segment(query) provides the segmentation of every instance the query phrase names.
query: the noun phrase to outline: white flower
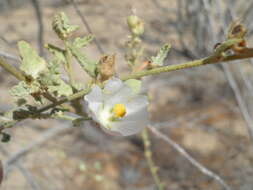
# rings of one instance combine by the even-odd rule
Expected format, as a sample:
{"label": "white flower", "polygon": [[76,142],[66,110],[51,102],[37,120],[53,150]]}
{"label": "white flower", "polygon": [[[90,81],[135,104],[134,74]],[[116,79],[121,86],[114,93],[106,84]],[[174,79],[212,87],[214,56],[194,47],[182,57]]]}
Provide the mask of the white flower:
{"label": "white flower", "polygon": [[98,122],[105,131],[111,134],[126,136],[135,134],[141,131],[148,123],[148,110],[147,112],[148,101],[147,97],[143,95],[136,94],[133,89],[128,86],[127,84],[116,78],[111,78],[113,79],[108,80],[103,90],[98,85],[94,85],[90,93],[85,96],[85,100],[88,105],[89,113],[94,121]]}

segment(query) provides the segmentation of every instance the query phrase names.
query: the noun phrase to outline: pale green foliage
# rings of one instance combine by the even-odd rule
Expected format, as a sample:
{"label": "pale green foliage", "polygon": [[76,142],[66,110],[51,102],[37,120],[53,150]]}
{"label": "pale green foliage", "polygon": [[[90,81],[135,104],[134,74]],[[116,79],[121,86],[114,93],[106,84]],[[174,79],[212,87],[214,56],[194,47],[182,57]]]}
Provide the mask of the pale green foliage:
{"label": "pale green foliage", "polygon": [[166,44],[162,47],[161,47],[158,53],[155,57],[153,55],[151,58],[152,64],[156,66],[163,66],[164,64],[164,60],[166,59],[167,55],[170,50],[171,46],[170,44]]}
{"label": "pale green foliage", "polygon": [[29,85],[23,81],[22,81],[18,83],[19,84],[15,86],[10,90],[12,91],[10,91],[12,95],[18,97],[23,98],[33,93],[39,92],[40,88],[38,87],[40,87],[39,83],[35,82],[33,82]]}
{"label": "pale green foliage", "polygon": [[86,71],[91,77],[95,77],[96,76],[96,72],[97,62],[89,59],[87,57],[80,48],[85,47],[93,40],[93,36],[91,35],[90,35],[80,38],[79,37],[75,38],[73,42],[70,46],[69,49],[70,47],[71,52],[78,62],[85,72]]}
{"label": "pale green foliage", "polygon": [[40,57],[37,53],[28,43],[24,41],[20,41],[18,44],[20,54],[22,58],[22,63],[20,67],[21,70],[25,72],[25,74],[26,74],[33,77],[33,78],[37,78],[40,72],[44,71],[46,68],[46,63],[44,59]]}
{"label": "pale green foliage", "polygon": [[10,93],[17,98],[22,98],[22,99],[33,93],[39,92],[40,90],[40,85],[39,83],[35,81],[30,83],[31,84],[28,84],[24,81],[22,81],[18,83],[19,84],[11,88]]}
{"label": "pale green foliage", "polygon": [[73,41],[73,46],[77,48],[80,48],[85,47],[92,41],[94,37],[91,35],[89,35],[81,38],[79,37],[75,38],[74,43]]}
{"label": "pale green foliage", "polygon": [[47,48],[49,52],[53,54],[55,59],[56,59],[58,63],[63,63],[65,64],[66,62],[64,54],[64,50],[62,50],[62,49],[51,44],[47,44],[45,47]]}
{"label": "pale green foliage", "polygon": [[63,40],[68,38],[71,34],[79,28],[80,27],[75,25],[71,25],[70,26],[69,21],[68,17],[64,14],[66,13],[61,12],[57,14],[56,14],[52,23],[53,28],[56,33],[57,34],[59,38],[63,39]]}
{"label": "pale green foliage", "polygon": [[141,36],[144,32],[144,22],[139,17],[135,15],[132,15],[127,18],[127,23],[129,28],[131,32],[134,36]]}
{"label": "pale green foliage", "polygon": [[138,94],[139,93],[141,89],[142,81],[140,80],[134,79],[130,79],[124,82],[132,89],[135,94]]}
{"label": "pale green foliage", "polygon": [[59,97],[62,96],[68,96],[72,94],[73,93],[72,88],[68,85],[62,80],[60,79],[57,84],[58,85],[48,86],[49,93],[50,92],[57,94],[55,95]]}
{"label": "pale green foliage", "polygon": [[68,96],[72,94],[73,93],[72,88],[61,79],[60,66],[57,62],[58,61],[53,61],[49,63],[49,67],[48,68],[49,72],[43,73],[39,79],[42,85],[47,87],[49,92],[58,97],[63,96]]}
{"label": "pale green foliage", "polygon": [[83,53],[82,52],[79,48],[73,45],[73,46],[70,47],[71,51],[73,55],[77,60],[78,62],[81,66],[91,77],[95,77],[96,75],[96,70],[97,64],[98,62],[93,61],[87,58],[85,54]]}
{"label": "pale green foliage", "polygon": [[[81,38],[79,37],[72,40],[68,39],[73,32],[78,29],[78,26],[70,25],[67,17],[64,13],[60,13],[55,16],[53,23],[53,27],[59,38],[63,40],[66,49],[63,49],[51,44],[47,44],[46,47],[49,51],[53,55],[52,60],[47,62],[37,54],[35,50],[26,42],[22,41],[18,43],[19,50],[22,58],[22,63],[20,68],[25,74],[25,79],[11,89],[11,93],[16,99],[19,105],[26,103],[27,98],[31,96],[37,101],[42,102],[44,98],[52,100],[64,96],[69,96],[74,93],[72,89],[81,90],[84,85],[79,84],[73,80],[71,85],[66,81],[62,80],[61,75],[62,67],[69,74],[68,72],[70,61],[69,57],[74,56],[82,67],[90,76],[95,77],[96,75],[96,68],[97,62],[89,60],[81,50],[81,48],[86,47],[92,40],[94,36],[90,35]],[[23,102],[20,104],[18,102]]]}

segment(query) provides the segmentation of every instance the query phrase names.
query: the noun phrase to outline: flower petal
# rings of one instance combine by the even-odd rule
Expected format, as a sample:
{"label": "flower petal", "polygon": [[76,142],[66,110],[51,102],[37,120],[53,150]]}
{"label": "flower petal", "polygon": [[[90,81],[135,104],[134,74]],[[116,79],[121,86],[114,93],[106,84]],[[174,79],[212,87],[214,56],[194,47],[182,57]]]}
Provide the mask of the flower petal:
{"label": "flower petal", "polygon": [[107,81],[103,90],[103,91],[105,94],[109,94],[111,95],[117,92],[124,84],[120,79],[114,77],[114,78],[111,79]]}
{"label": "flower petal", "polygon": [[133,94],[133,92],[129,86],[125,85],[123,86],[116,92],[105,100],[105,104],[107,105],[111,105],[112,106],[116,104],[122,104],[126,103]]}
{"label": "flower petal", "polygon": [[132,114],[133,112],[137,112],[142,109],[146,107],[147,109],[148,102],[148,98],[146,96],[140,95],[136,95],[138,96],[133,96],[135,97],[131,98],[129,102],[127,102],[126,107],[127,116],[128,114]]}
{"label": "flower petal", "polygon": [[134,111],[133,111],[130,113],[127,112],[126,116],[122,118],[122,121],[135,121],[142,120],[143,123],[146,120],[148,124],[148,112],[147,107],[144,107],[142,108],[136,112]]}
{"label": "flower petal", "polygon": [[136,134],[137,133],[138,133],[143,130],[144,126],[145,128],[147,124],[147,122],[143,122],[139,120],[140,121],[122,121],[113,123],[112,126],[111,130],[119,133],[123,136],[127,136]]}
{"label": "flower petal", "polygon": [[88,103],[93,102],[102,102],[103,100],[103,96],[101,88],[99,86],[95,85],[95,87],[94,85],[90,93],[85,96],[84,98]]}
{"label": "flower petal", "polygon": [[[148,118],[148,112],[147,108],[148,104],[148,100],[146,96],[141,95],[137,95],[130,87],[119,79],[113,78],[108,80],[103,90],[99,86],[95,85],[89,94],[85,96],[85,101],[89,110],[88,111],[92,118],[100,124],[102,129],[106,131],[107,133],[115,135],[115,134],[125,136],[131,135],[135,134],[139,132],[145,127],[146,127],[149,121]],[[126,107],[126,115],[121,118],[116,118],[116,121],[112,119],[113,114],[112,109],[115,104],[124,104]]]}

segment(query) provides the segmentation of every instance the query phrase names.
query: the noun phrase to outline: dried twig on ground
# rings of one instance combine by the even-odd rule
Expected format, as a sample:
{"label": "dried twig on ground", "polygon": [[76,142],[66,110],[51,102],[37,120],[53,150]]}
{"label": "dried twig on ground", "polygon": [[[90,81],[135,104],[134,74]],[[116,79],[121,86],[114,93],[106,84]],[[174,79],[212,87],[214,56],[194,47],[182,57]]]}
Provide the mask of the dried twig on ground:
{"label": "dried twig on ground", "polygon": [[33,142],[17,152],[11,155],[9,159],[5,162],[4,166],[6,173],[8,173],[9,167],[21,158],[36,148],[37,148],[47,142],[51,139],[58,135],[67,131],[71,129],[71,125],[69,125],[65,124],[58,127],[52,128],[49,129],[45,132],[37,139],[33,141]]}
{"label": "dried twig on ground", "polygon": [[[17,161],[14,165],[15,167],[19,169],[22,174],[26,179],[28,183],[29,183],[32,190],[39,190],[41,189],[38,184],[36,180],[28,169],[25,168],[20,161]],[[0,146],[0,150],[3,154],[8,155],[8,152],[3,148],[5,147]],[[6,176],[7,178],[7,175]]]}
{"label": "dried twig on ground", "polygon": [[185,151],[186,150],[170,138],[167,136],[163,134],[159,131],[155,129],[156,128],[149,126],[151,127],[148,127],[153,134],[157,137],[163,140],[169,144],[170,145],[184,157],[193,165],[205,175],[213,179],[223,186],[225,190],[231,190],[231,189],[220,176],[211,171],[204,166],[196,160],[190,155]]}
{"label": "dried twig on ground", "polygon": [[0,51],[0,57],[1,57],[12,60],[16,62],[19,62],[20,60],[17,56],[1,51]]}

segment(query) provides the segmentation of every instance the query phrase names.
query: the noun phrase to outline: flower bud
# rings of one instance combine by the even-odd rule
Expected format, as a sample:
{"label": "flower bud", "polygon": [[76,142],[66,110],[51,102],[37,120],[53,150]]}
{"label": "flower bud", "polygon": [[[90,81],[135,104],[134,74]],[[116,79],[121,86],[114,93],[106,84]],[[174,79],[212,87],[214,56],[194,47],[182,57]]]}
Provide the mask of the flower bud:
{"label": "flower bud", "polygon": [[127,20],[128,27],[129,27],[131,32],[132,32],[133,35],[139,36],[143,34],[144,32],[144,23],[139,17],[135,15],[132,15],[128,17]]}

